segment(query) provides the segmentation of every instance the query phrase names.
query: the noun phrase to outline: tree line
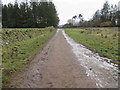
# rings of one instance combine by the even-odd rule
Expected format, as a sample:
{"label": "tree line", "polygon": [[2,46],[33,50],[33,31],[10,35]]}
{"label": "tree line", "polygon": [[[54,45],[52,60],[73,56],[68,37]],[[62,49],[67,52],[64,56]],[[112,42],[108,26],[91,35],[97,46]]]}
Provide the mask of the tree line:
{"label": "tree line", "polygon": [[18,4],[17,1],[13,4],[10,3],[6,5],[2,5],[2,27],[5,28],[42,28],[52,26],[57,27],[58,23],[59,23],[59,19],[54,3],[50,1],[45,0],[43,3],[42,0],[39,2],[23,2]]}
{"label": "tree line", "polygon": [[120,9],[119,11],[117,5],[109,5],[109,3],[107,0],[104,4],[102,9],[100,10],[98,10],[96,11],[91,19],[87,21],[88,20],[84,20],[84,18],[80,13],[78,16],[76,15],[71,18],[73,19],[70,19],[66,22],[68,23],[63,26],[64,27],[113,27],[120,26],[120,17],[119,19],[120,15]]}

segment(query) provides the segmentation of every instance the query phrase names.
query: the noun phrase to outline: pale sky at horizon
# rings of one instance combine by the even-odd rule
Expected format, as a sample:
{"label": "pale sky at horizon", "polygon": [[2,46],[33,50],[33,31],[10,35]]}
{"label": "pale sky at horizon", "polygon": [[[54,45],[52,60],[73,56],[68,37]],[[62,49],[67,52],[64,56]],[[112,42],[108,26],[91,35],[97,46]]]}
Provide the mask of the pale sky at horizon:
{"label": "pale sky at horizon", "polygon": [[[103,5],[106,0],[73,0],[75,1],[71,0],[52,0],[55,5],[58,12],[58,13],[60,20],[60,25],[67,23],[67,20],[70,19],[75,15],[77,15],[82,14],[85,20],[89,20],[91,17],[92,19],[92,17],[96,10],[97,12],[98,8],[99,10],[101,9]],[[114,4],[118,5],[118,3],[120,0],[107,0],[111,6],[111,4],[116,5]],[[14,3],[15,0],[2,0],[2,3],[4,4],[11,3],[9,2]],[[26,0],[18,0],[19,2],[24,1]]]}

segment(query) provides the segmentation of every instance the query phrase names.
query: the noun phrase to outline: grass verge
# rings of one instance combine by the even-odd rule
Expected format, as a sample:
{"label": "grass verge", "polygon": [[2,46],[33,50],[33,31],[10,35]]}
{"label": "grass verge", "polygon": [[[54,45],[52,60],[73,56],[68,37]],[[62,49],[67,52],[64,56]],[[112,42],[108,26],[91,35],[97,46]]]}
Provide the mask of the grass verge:
{"label": "grass verge", "polygon": [[[4,87],[9,87],[9,82],[10,84],[11,77],[14,73],[19,72],[23,70],[24,70],[25,67],[35,56],[44,46],[53,35],[55,34],[56,30],[52,28],[53,29],[51,32],[51,28],[48,29],[47,27],[47,31],[46,29],[43,30],[46,30],[45,32],[41,34],[40,31],[38,36],[38,30],[37,32],[37,36],[35,36],[31,38],[27,38],[23,40],[17,41],[13,43],[7,44],[9,45],[4,45],[2,49],[3,49],[3,55],[2,53],[3,59],[2,63],[3,69],[3,73],[2,77],[3,81],[3,87],[6,88]],[[29,31],[30,34],[30,32],[34,32],[36,31],[31,31],[33,30]],[[26,38],[27,33],[25,36]]]}
{"label": "grass verge", "polygon": [[98,53],[102,56],[112,59],[114,63],[118,63],[118,56],[119,58],[118,51],[118,28],[84,28],[80,29],[65,29],[65,32],[72,38],[77,42],[84,45],[90,49]]}

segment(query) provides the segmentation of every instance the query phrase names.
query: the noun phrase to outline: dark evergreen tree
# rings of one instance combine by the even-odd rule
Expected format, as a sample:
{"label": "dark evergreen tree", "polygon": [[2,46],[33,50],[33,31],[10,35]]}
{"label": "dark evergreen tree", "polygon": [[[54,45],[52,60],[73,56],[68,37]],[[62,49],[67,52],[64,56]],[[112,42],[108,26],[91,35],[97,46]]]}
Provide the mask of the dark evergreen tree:
{"label": "dark evergreen tree", "polygon": [[48,22],[48,26],[52,26],[56,27],[58,25],[59,19],[57,13],[57,12],[53,3],[51,2],[49,2],[48,7],[49,11],[48,9],[48,16],[47,14]]}
{"label": "dark evergreen tree", "polygon": [[[8,4],[7,12],[6,13],[7,13],[7,17],[9,18],[7,20],[6,22],[7,22],[6,27],[10,27],[11,28],[11,27],[14,27],[15,24],[14,19],[15,18],[14,15],[15,12],[14,12],[14,7],[13,4],[10,3]],[[2,16],[4,16],[4,12]],[[5,26],[3,25],[3,27]],[[4,18],[5,18],[5,17]],[[4,20],[4,19],[3,19]],[[4,21],[3,22],[4,22]]]}
{"label": "dark evergreen tree", "polygon": [[14,5],[12,16],[13,21],[12,19],[12,21],[14,25],[12,26],[16,28],[17,28],[21,26],[20,23],[20,11],[17,1],[16,1]]}
{"label": "dark evergreen tree", "polygon": [[7,28],[8,26],[8,17],[7,10],[7,6],[5,5],[3,6],[1,7],[3,7],[2,10],[2,15],[3,13],[2,18],[2,25]]}
{"label": "dark evergreen tree", "polygon": [[109,16],[110,6],[108,2],[109,1],[106,1],[103,6],[103,9],[101,11],[101,19],[104,23],[104,21],[109,21]]}
{"label": "dark evergreen tree", "polygon": [[50,26],[52,26],[56,27],[58,25],[59,21],[59,20],[56,9],[53,3],[51,2],[46,1],[42,2],[32,2],[28,3],[26,0],[26,3],[23,2],[20,4],[17,3],[17,0],[16,1],[14,5],[10,3],[8,5],[4,5],[2,6],[3,12],[3,20],[2,18],[3,24],[2,22],[3,27],[16,28],[20,28],[18,27],[24,28],[22,27],[27,28],[25,27],[30,28],[38,28],[38,27],[42,28]]}

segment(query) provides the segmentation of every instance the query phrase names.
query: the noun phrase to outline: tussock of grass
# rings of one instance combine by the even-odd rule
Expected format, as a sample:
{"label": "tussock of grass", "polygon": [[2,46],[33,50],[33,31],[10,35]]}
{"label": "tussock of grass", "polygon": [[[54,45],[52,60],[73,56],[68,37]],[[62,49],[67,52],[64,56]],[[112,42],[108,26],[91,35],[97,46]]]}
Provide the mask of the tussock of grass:
{"label": "tussock of grass", "polygon": [[[44,46],[47,42],[55,33],[55,29],[53,28],[47,28],[42,30],[45,30],[43,31],[36,31],[32,30],[32,29],[27,32],[29,33],[24,34],[24,36],[22,38],[25,38],[18,41],[14,41],[14,36],[13,39],[11,35],[10,37],[8,33],[6,36],[9,40],[10,41],[14,42],[13,43],[9,42],[11,43],[7,45],[3,45],[3,65],[2,63],[3,67],[3,87],[8,87],[10,81],[11,75],[12,75],[17,72],[20,71],[24,70],[25,67],[35,56]],[[20,34],[22,34],[27,31],[22,30],[24,31],[22,31],[21,29]],[[30,38],[28,38],[29,35],[34,35]],[[19,36],[19,32],[18,35],[16,33],[16,38],[17,37]],[[15,34],[14,30],[11,32],[14,32]],[[20,37],[17,39],[21,38],[21,37]]]}
{"label": "tussock of grass", "polygon": [[80,29],[65,29],[65,32],[77,42],[86,46],[92,50],[95,50],[97,52],[101,55],[105,57],[107,57],[113,60],[115,64],[116,62],[117,64],[118,56],[119,58],[118,51],[118,29],[116,28],[84,28]]}

